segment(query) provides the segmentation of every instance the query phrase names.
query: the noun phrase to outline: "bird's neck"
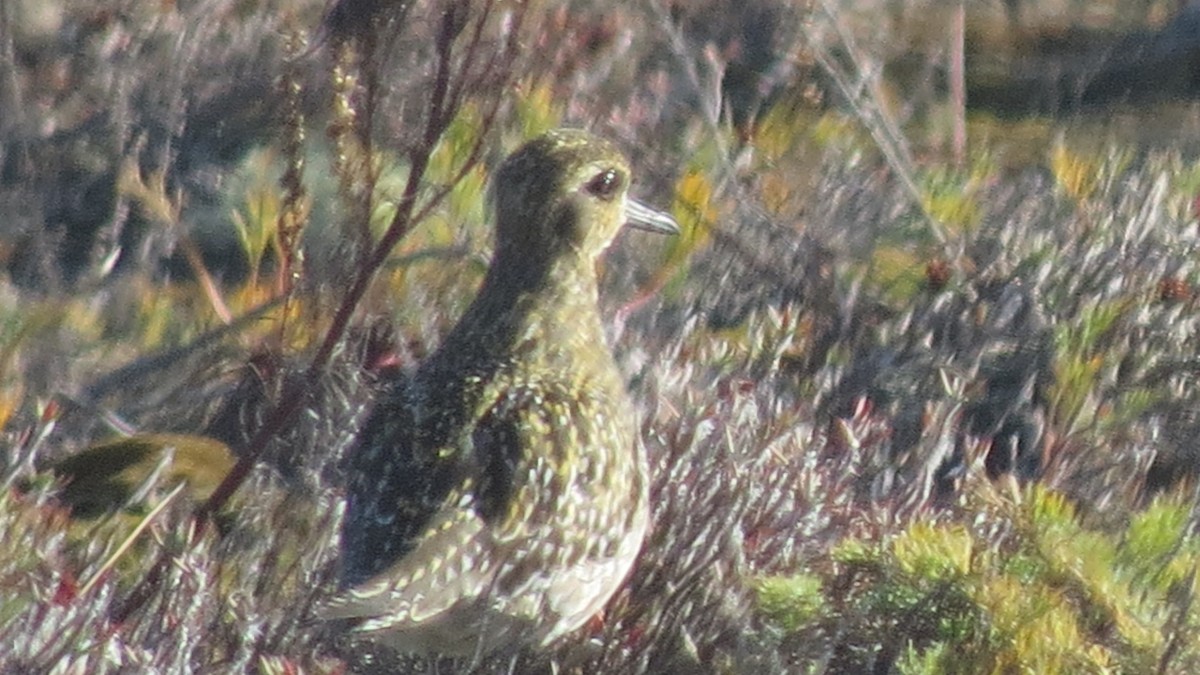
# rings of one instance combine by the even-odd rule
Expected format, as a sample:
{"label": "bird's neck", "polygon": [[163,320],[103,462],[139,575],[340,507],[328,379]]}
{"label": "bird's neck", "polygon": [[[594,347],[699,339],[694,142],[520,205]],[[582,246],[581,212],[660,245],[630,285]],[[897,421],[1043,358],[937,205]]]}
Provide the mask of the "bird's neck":
{"label": "bird's neck", "polygon": [[554,353],[560,345],[608,350],[607,342],[598,308],[598,285],[594,262],[581,256],[565,255],[540,268],[528,260],[494,260],[475,300],[448,341],[473,339],[485,343],[491,353],[514,353],[529,345],[541,345],[546,357],[556,361],[570,356],[571,349],[560,355]]}

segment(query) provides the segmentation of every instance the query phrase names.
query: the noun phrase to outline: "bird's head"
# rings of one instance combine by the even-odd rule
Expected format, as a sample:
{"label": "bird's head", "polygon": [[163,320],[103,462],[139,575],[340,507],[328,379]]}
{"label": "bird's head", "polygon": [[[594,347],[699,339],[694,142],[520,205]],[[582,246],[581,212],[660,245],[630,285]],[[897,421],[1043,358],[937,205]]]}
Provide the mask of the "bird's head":
{"label": "bird's head", "polygon": [[628,197],[631,173],[627,160],[610,142],[580,130],[563,129],[547,133],[529,142],[507,158],[496,173],[492,186],[497,218],[496,257],[509,260],[546,261],[573,254],[592,262],[607,248],[623,225],[628,224],[645,230],[663,233],[678,233],[678,226],[670,216],[647,207]]}

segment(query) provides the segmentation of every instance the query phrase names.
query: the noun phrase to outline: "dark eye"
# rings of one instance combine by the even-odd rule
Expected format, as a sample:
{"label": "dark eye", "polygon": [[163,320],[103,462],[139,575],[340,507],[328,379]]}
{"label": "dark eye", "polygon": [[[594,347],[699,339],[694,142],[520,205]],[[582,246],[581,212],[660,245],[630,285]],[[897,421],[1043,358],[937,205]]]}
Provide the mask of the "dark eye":
{"label": "dark eye", "polygon": [[609,169],[600,172],[591,179],[586,184],[584,188],[586,192],[603,200],[610,200],[615,196],[622,186],[622,179],[620,174],[615,170]]}

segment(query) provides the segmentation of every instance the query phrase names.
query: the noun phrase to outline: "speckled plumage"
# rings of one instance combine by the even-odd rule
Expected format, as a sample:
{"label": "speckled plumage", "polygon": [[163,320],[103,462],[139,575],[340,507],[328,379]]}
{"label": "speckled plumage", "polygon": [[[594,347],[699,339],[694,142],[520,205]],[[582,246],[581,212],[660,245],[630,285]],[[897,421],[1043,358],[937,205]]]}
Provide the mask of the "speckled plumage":
{"label": "speckled plumage", "polygon": [[559,130],[533,140],[504,161],[494,179],[497,236],[494,259],[476,299],[440,347],[415,373],[383,395],[365,424],[352,457],[342,541],[342,592],[326,607],[326,617],[357,619],[355,630],[403,652],[466,656],[526,643],[545,645],[580,626],[606,603],[627,574],[640,547],[648,523],[648,468],[637,434],[638,422],[606,340],[597,305],[596,261],[625,222],[662,232],[675,231],[671,220],[626,198],[630,168],[612,145],[583,131]]}

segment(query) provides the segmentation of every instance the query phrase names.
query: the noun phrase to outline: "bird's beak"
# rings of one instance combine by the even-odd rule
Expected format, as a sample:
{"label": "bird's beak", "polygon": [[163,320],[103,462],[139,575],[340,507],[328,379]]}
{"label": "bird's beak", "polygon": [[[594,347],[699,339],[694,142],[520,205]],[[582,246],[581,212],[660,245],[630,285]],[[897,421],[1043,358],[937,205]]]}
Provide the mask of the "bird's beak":
{"label": "bird's beak", "polygon": [[679,234],[680,230],[677,222],[667,213],[651,208],[640,202],[631,198],[627,198],[625,206],[625,217],[627,225],[646,231],[664,234]]}

